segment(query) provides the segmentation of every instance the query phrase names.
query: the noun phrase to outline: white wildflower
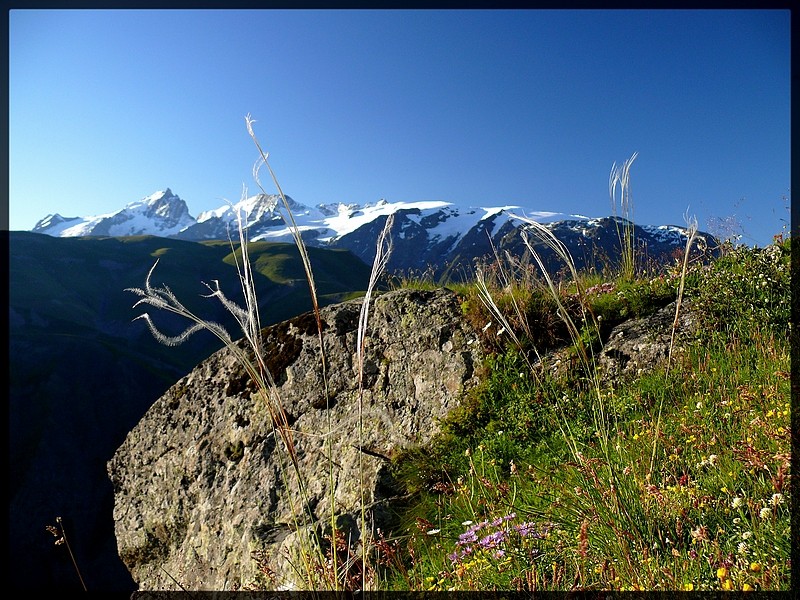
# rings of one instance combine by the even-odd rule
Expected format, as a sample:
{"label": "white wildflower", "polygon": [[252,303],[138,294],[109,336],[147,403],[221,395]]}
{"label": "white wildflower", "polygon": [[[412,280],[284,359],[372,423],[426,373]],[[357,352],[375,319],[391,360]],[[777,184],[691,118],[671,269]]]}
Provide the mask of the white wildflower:
{"label": "white wildflower", "polygon": [[743,555],[747,553],[748,549],[748,545],[744,542],[740,542],[737,547],[737,551],[738,553]]}

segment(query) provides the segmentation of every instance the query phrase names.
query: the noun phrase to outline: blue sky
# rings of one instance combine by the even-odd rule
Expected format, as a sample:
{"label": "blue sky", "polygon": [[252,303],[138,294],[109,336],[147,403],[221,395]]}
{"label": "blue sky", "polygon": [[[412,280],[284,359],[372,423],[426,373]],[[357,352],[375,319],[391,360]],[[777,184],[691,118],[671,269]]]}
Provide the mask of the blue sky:
{"label": "blue sky", "polygon": [[442,200],[469,206],[517,204],[528,209],[602,216],[612,213],[607,181],[612,166],[639,152],[630,173],[635,222],[682,225],[687,211],[708,231],[726,220],[747,244],[766,245],[790,218],[790,14],[788,10],[562,10],[11,10],[9,18],[9,223],[11,230],[28,229],[49,213],[82,216],[106,213],[168,187],[186,201],[193,216],[258,190],[251,173],[258,154],[244,127],[248,112],[284,191],[301,203]]}

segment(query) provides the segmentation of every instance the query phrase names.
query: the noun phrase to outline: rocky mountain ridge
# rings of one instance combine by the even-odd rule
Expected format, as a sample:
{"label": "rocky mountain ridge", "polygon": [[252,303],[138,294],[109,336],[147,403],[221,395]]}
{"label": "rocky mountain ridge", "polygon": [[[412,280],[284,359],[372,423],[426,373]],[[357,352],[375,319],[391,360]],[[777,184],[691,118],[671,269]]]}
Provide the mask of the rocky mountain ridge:
{"label": "rocky mountain ridge", "polygon": [[[430,272],[434,277],[469,278],[477,261],[491,260],[495,252],[524,256],[526,252],[519,235],[529,219],[546,225],[570,250],[579,268],[589,267],[600,270],[610,265],[620,253],[619,229],[632,224],[618,217],[591,218],[563,213],[527,210],[523,207],[500,204],[466,208],[442,201],[390,202],[383,200],[373,204],[331,203],[308,207],[287,196],[286,200],[301,235],[308,246],[348,249],[369,265],[375,253],[374,241],[390,213],[395,215],[391,233],[396,248],[387,267],[390,272]],[[257,194],[192,218],[184,201],[168,189],[153,194],[116,212],[94,217],[65,218],[58,214],[49,215],[37,223],[32,231],[55,236],[123,236],[148,234],[192,241],[235,239],[238,235],[237,217],[241,216],[249,239],[293,243],[293,235],[283,200],[277,195]],[[652,226],[635,224],[636,253],[655,262],[669,261],[676,250],[684,247],[687,237],[686,228],[669,225]],[[709,249],[717,245],[713,236],[701,232],[700,237]],[[553,261],[546,248],[542,248],[547,263]]]}

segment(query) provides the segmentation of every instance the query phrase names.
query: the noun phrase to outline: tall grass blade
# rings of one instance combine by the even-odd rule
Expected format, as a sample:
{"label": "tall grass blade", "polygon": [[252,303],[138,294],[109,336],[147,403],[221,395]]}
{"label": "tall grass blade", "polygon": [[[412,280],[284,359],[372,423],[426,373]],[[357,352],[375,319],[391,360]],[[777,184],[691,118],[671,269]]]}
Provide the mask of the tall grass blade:
{"label": "tall grass blade", "polygon": [[387,218],[383,228],[377,239],[375,255],[366,292],[361,305],[357,333],[357,358],[359,387],[358,416],[359,480],[361,499],[361,546],[362,576],[361,591],[367,591],[367,542],[372,539],[371,527],[368,529],[366,519],[366,505],[364,494],[366,487],[364,482],[363,451],[363,406],[365,353],[366,339],[372,296],[374,290],[386,268],[392,251],[392,242],[390,234],[394,221],[394,214],[390,214]]}

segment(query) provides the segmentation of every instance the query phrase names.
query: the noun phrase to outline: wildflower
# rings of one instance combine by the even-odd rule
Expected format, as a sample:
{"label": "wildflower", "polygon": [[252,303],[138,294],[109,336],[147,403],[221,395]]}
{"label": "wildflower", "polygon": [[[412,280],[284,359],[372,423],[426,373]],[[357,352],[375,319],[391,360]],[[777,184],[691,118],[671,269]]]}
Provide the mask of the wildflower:
{"label": "wildflower", "polygon": [[752,536],[752,532],[748,531],[746,531],[742,533],[742,539],[744,539],[744,540],[748,539]]}
{"label": "wildflower", "polygon": [[783,503],[784,499],[783,495],[779,493],[774,493],[776,494],[773,494],[770,500],[770,504],[773,506],[777,506]]}
{"label": "wildflower", "polygon": [[743,502],[742,498],[737,496],[732,500],[731,504],[732,508],[736,509],[741,507]]}
{"label": "wildflower", "polygon": [[477,537],[474,530],[468,530],[468,531],[459,535],[458,545],[462,545],[470,543],[477,541]]}
{"label": "wildflower", "polygon": [[684,583],[682,586],[682,590],[685,591],[691,591],[695,588],[694,587],[692,583]]}
{"label": "wildflower", "polygon": [[771,516],[772,512],[770,508],[766,507],[765,507],[760,510],[759,514],[760,518],[765,519],[769,518]]}
{"label": "wildflower", "polygon": [[752,562],[749,567],[752,572],[757,573],[761,571],[762,570],[762,566],[760,563],[756,562]]}
{"label": "wildflower", "polygon": [[494,548],[503,542],[506,536],[505,531],[497,531],[493,533],[486,536],[480,540],[479,545],[484,548]]}
{"label": "wildflower", "polygon": [[748,549],[748,544],[745,542],[740,542],[737,546],[737,551],[738,553],[743,555],[747,553]]}
{"label": "wildflower", "polygon": [[535,531],[535,523],[531,522],[526,522],[521,524],[514,526],[514,529],[518,532],[521,537],[525,537]]}
{"label": "wildflower", "polygon": [[431,529],[427,531],[427,535],[434,535],[440,533],[441,529],[435,528],[436,529]]}
{"label": "wildflower", "polygon": [[721,580],[726,579],[728,574],[728,570],[725,566],[718,568],[716,573],[717,577]]}
{"label": "wildflower", "polygon": [[728,591],[732,589],[732,582],[730,579],[726,579],[721,582],[721,585],[722,589]]}
{"label": "wildflower", "polygon": [[746,583],[745,583],[742,588],[743,591],[752,591],[754,588],[750,585]]}

